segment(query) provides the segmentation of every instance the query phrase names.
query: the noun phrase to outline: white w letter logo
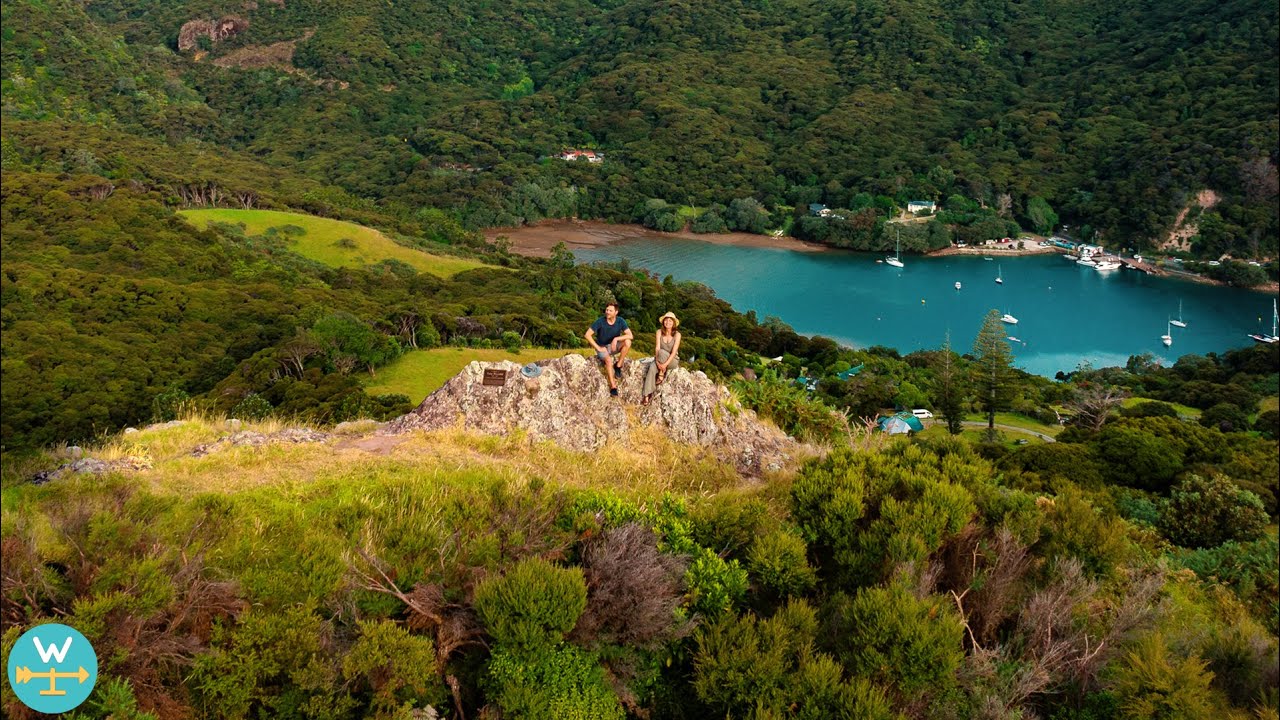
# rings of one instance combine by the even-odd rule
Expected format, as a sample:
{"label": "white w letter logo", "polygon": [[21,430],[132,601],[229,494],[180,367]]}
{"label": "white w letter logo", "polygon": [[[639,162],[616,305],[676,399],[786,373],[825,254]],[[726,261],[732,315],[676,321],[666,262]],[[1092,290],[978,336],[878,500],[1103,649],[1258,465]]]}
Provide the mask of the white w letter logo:
{"label": "white w letter logo", "polygon": [[73,638],[69,636],[59,650],[56,644],[52,644],[46,649],[37,636],[33,636],[33,641],[41,660],[45,663],[49,663],[51,657],[55,659],[60,664],[64,662]]}

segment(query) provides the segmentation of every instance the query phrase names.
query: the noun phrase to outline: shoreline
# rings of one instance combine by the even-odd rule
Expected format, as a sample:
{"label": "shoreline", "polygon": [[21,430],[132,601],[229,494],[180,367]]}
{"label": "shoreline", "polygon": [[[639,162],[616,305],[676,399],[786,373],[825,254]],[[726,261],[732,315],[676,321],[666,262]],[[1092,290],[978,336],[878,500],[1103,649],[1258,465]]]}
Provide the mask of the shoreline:
{"label": "shoreline", "polygon": [[[789,236],[759,235],[741,232],[720,233],[662,232],[636,224],[613,224],[601,221],[570,219],[547,219],[535,224],[517,227],[487,228],[483,230],[486,241],[492,243],[500,236],[505,236],[512,242],[511,251],[528,257],[549,258],[553,247],[563,241],[569,250],[598,248],[629,239],[685,239],[730,246],[789,250],[807,253],[820,253],[848,250],[802,240]],[[1065,250],[1056,246],[1042,247],[1037,244],[1045,238],[1030,233],[1024,249],[997,246],[949,247],[909,257],[938,258],[959,255],[971,255],[997,257],[1018,257],[1051,254],[1065,254]],[[1167,272],[1162,277],[1230,288],[1227,283],[1202,276]],[[1271,282],[1255,287],[1242,289],[1273,294],[1280,293],[1280,283]]]}
{"label": "shoreline", "polygon": [[564,242],[569,250],[601,247],[628,239],[687,239],[721,245],[790,250],[801,252],[827,252],[834,249],[824,245],[804,241],[788,236],[759,235],[740,232],[699,234],[686,231],[664,232],[653,230],[637,224],[612,224],[600,221],[549,219],[535,224],[513,228],[487,228],[483,230],[486,241],[492,243],[500,236],[507,236],[512,242],[512,252],[532,257],[549,258],[556,243]]}

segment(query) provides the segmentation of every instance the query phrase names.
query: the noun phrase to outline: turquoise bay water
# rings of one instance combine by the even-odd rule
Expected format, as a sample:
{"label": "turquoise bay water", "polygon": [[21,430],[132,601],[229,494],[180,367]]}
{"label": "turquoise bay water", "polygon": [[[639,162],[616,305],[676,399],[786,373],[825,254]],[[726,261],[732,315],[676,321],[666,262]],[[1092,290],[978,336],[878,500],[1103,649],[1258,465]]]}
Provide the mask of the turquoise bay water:
{"label": "turquoise bay water", "polygon": [[[955,351],[968,353],[986,312],[994,308],[1018,318],[1018,325],[1006,325],[1007,332],[1021,341],[1012,343],[1017,367],[1046,376],[1072,370],[1085,361],[1096,367],[1124,365],[1129,356],[1148,351],[1167,364],[1188,353],[1204,354],[1252,344],[1245,334],[1271,329],[1271,294],[1199,284],[1119,269],[1105,275],[1077,265],[1056,254],[985,260],[978,256],[906,257],[903,270],[875,262],[881,256],[846,252],[813,253],[719,245],[691,240],[639,238],[574,252],[580,262],[627,260],[660,275],[704,283],[740,311],[755,310],[760,318],[776,315],[801,333],[822,335],[857,348],[884,345],[906,352],[941,346],[948,331]],[[1176,318],[1180,298],[1187,328],[1172,328],[1173,345],[1167,349],[1161,342],[1168,317]],[[1002,286],[994,282],[999,269],[1004,279]]]}

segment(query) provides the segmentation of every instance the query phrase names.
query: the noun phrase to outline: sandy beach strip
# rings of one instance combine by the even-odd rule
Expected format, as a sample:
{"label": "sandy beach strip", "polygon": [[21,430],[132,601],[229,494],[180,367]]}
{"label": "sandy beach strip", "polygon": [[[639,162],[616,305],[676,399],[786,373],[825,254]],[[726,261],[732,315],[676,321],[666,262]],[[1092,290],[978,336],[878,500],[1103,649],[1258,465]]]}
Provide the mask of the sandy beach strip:
{"label": "sandy beach strip", "polygon": [[533,257],[550,257],[552,248],[561,241],[571,250],[598,247],[629,239],[688,239],[716,244],[792,250],[802,252],[824,252],[831,249],[826,246],[789,237],[779,237],[738,232],[700,234],[688,232],[661,232],[633,224],[611,224],[595,221],[567,220],[547,220],[533,225],[516,228],[489,228],[484,230],[486,241],[493,242],[501,235],[510,239],[512,252]]}

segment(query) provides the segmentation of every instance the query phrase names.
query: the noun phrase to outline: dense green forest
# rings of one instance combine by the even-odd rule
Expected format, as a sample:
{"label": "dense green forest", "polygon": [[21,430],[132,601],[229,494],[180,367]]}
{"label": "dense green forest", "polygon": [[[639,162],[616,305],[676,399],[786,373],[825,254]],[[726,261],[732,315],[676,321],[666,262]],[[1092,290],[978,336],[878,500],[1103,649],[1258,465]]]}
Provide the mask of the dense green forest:
{"label": "dense green forest", "polygon": [[[579,266],[563,245],[544,261],[484,241],[479,229],[573,216],[706,232],[778,230],[848,248],[884,248],[884,223],[912,200],[936,200],[940,213],[902,233],[912,251],[1069,224],[1081,234],[1145,247],[1205,188],[1221,201],[1189,212],[1199,225],[1190,257],[1274,258],[1280,229],[1280,8],[1261,2],[1148,2],[521,0],[512,3],[259,0],[249,3],[3,0],[0,153],[0,535],[0,639],[6,658],[24,629],[53,620],[79,628],[96,646],[102,676],[77,720],[264,718],[452,718],[981,718],[985,719],[1274,718],[1280,705],[1280,549],[1275,521],[1280,490],[1280,344],[1183,357],[1171,366],[1139,354],[1120,367],[1075,367],[1050,380],[1014,369],[997,311],[974,338],[940,338],[933,350],[855,349],[731,307],[706,287],[618,263]],[[525,438],[418,432],[384,455],[341,447],[422,398],[367,392],[367,380],[416,349],[580,349],[583,328],[616,300],[647,355],[660,313],[680,315],[685,366],[729,387],[730,397],[813,449],[793,465],[750,479],[666,437],[584,455]],[[285,210],[361,224],[424,258],[331,265],[299,252],[300,227],[191,222],[189,208]],[[263,437],[304,424],[334,433],[326,442],[205,451],[228,436],[228,417]],[[895,440],[871,430],[866,418],[927,407],[936,419],[920,436]],[[57,473],[76,454],[134,464],[103,475]],[[5,717],[34,718],[4,683],[0,695]],[[602,163],[556,159],[569,147],[602,152]]]}
{"label": "dense green forest", "polygon": [[[146,3],[118,0],[86,3],[4,2],[4,117],[92,124],[171,143],[197,143],[224,157],[249,156],[374,203],[439,208],[467,227],[508,226],[555,216],[640,221],[650,200],[700,209],[704,230],[786,228],[819,240],[862,249],[884,248],[882,220],[911,199],[974,206],[947,219],[965,237],[1000,237],[1012,224],[1045,232],[1058,221],[1123,246],[1143,247],[1164,234],[1200,190],[1211,189],[1222,199],[1213,208],[1192,208],[1201,229],[1193,249],[1203,256],[1273,257],[1277,248],[1280,85],[1276,73],[1280,10],[1263,2],[847,2],[520,2],[500,9],[488,3],[260,2],[245,11],[209,2]],[[811,202],[849,210],[850,228],[791,227]],[[568,148],[592,148],[605,154],[603,164],[548,159]],[[733,201],[758,202],[759,213],[726,213]],[[229,32],[209,32],[214,21],[230,21]]]}

